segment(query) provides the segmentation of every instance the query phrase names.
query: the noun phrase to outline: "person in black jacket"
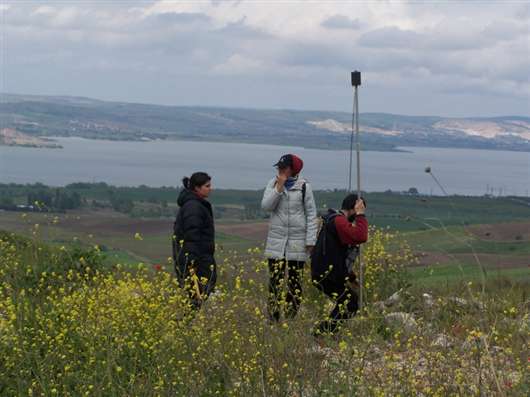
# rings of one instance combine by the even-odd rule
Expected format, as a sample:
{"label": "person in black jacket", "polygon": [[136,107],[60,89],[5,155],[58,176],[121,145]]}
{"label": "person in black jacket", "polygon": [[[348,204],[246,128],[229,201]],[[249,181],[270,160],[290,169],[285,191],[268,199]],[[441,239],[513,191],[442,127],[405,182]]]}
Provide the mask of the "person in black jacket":
{"label": "person in black jacket", "polygon": [[174,224],[173,243],[173,256],[176,272],[181,288],[185,288],[189,293],[192,306],[198,309],[214,288],[217,276],[216,271],[216,263],[214,258],[215,244],[214,238],[215,234],[212,206],[207,200],[212,188],[210,176],[203,172],[196,172],[190,177],[183,178],[183,187],[177,201],[180,208]]}

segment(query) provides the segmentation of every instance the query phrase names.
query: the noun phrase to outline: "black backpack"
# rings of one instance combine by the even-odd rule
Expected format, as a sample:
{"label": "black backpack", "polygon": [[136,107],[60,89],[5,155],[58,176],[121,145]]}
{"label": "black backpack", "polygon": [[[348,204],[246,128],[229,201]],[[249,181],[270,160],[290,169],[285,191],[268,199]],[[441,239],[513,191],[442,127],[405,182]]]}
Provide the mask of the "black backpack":
{"label": "black backpack", "polygon": [[[349,246],[343,249],[338,236],[330,227],[336,217],[341,214],[333,210],[329,210],[327,214],[321,216],[321,225],[317,237],[317,241],[311,255],[311,268],[312,280],[316,285],[325,281],[336,283],[343,283],[346,278],[354,279],[353,266],[359,254],[359,246]],[[327,252],[328,239],[335,239],[337,248],[336,252]],[[335,262],[335,266],[329,267]]]}

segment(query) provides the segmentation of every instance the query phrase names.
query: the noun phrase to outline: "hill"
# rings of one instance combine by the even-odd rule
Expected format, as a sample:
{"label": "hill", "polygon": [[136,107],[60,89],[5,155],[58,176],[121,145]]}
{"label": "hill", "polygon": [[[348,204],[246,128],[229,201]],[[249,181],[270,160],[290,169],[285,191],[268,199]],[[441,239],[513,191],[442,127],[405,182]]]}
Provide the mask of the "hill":
{"label": "hill", "polygon": [[[88,98],[19,95],[3,93],[0,105],[0,125],[33,136],[75,136],[97,139],[127,140],[169,139],[275,144],[332,149],[349,147],[351,115],[343,112],[283,110],[269,110],[203,107],[183,107],[101,101]],[[530,151],[530,118],[518,116],[483,118],[452,118],[432,116],[408,116],[379,113],[364,113],[360,116],[363,145],[364,150],[392,151],[401,146],[419,146],[494,149],[521,151]]]}

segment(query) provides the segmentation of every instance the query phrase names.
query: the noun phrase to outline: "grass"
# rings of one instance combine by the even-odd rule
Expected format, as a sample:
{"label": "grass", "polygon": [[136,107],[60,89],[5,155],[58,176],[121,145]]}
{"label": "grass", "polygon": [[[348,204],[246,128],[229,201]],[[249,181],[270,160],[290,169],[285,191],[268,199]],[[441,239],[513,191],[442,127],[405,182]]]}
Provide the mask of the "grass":
{"label": "grass", "polygon": [[[459,395],[527,396],[530,391],[528,381],[528,281],[488,276],[486,293],[463,277],[453,284],[436,283],[423,285],[402,266],[410,259],[405,246],[398,252],[391,252],[385,248],[397,238],[380,231],[373,231],[370,243],[365,245],[367,312],[346,323],[336,336],[316,339],[310,334],[315,322],[325,319],[331,303],[311,286],[306,273],[304,279],[302,309],[296,318],[271,325],[266,318],[267,273],[261,252],[234,253],[220,265],[217,291],[198,312],[191,312],[186,299],[166,266],[159,271],[145,267],[132,271],[119,266],[104,264],[99,250],[74,251],[71,247],[59,248],[11,234],[0,234],[0,395],[76,396],[169,395],[204,396],[287,396],[416,395],[434,396]],[[374,302],[384,300],[399,288],[402,292],[399,300],[382,308]],[[439,272],[427,277],[449,277],[450,269],[438,268]],[[432,295],[430,303],[421,296],[425,293]],[[413,287],[404,286],[412,280]]]}
{"label": "grass", "polygon": [[462,226],[450,226],[443,229],[437,229],[425,231],[420,231],[404,233],[404,238],[411,242],[412,246],[419,250],[446,253],[461,253],[470,252],[471,247],[478,252],[499,254],[522,255],[526,255],[530,253],[530,241],[498,241],[481,239],[469,232]]}
{"label": "grass", "polygon": [[[449,286],[464,282],[465,283],[470,282],[480,283],[482,279],[482,272],[480,268],[477,264],[463,264],[452,263],[454,264],[424,267],[408,268],[408,273],[413,284],[417,283],[426,286]],[[505,278],[515,281],[530,281],[530,270],[527,268],[500,268],[495,269],[486,269],[487,277],[491,279],[501,279]]]}

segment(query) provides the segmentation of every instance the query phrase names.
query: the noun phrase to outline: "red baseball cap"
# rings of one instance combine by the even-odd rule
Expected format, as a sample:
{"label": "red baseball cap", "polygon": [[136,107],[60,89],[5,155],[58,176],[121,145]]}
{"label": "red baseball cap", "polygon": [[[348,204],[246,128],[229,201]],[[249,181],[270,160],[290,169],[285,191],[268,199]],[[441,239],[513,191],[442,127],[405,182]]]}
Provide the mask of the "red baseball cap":
{"label": "red baseball cap", "polygon": [[294,175],[297,175],[301,171],[303,167],[303,163],[302,159],[297,156],[293,154],[284,154],[280,159],[274,166],[275,166],[281,169],[282,168],[291,167],[292,170]]}

